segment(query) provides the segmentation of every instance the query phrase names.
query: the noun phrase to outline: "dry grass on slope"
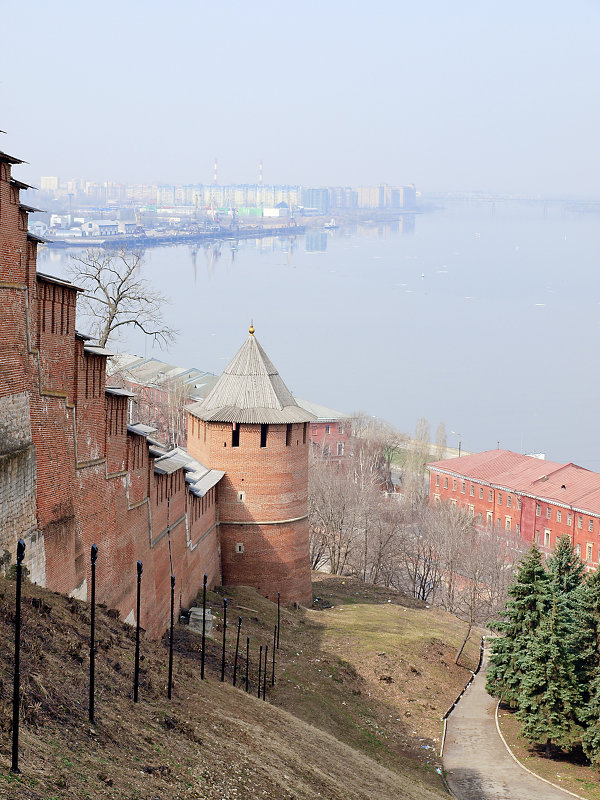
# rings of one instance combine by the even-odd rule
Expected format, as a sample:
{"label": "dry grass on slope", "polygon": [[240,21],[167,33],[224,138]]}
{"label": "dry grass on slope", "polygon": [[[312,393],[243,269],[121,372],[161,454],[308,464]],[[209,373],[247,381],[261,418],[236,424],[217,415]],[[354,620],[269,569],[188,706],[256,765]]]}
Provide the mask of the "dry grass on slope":
{"label": "dry grass on slope", "polygon": [[[295,716],[332,735],[400,775],[407,782],[421,782],[436,790],[443,788],[437,769],[442,765],[437,755],[442,728],[440,718],[470,678],[469,668],[474,669],[479,658],[479,638],[475,631],[463,655],[464,666],[454,665],[454,656],[464,634],[465,625],[454,617],[394,591],[362,584],[355,580],[316,573],[314,577],[315,610],[282,609],[281,647],[277,655],[277,685],[268,692],[270,702],[292,712]],[[245,653],[245,635],[251,635],[251,690],[256,691],[256,668],[259,643],[272,645],[272,633],[276,620],[276,606],[244,586],[209,594],[209,600],[217,619],[214,641],[209,644],[210,666],[219,675],[221,652],[221,627],[223,594],[228,598],[227,680],[231,681],[236,618],[242,616],[242,645]],[[199,658],[199,635],[181,628],[177,643],[190,659]]]}
{"label": "dry grass on slope", "polygon": [[[147,800],[195,798],[219,799],[244,798],[359,800],[376,797],[380,800],[432,800],[443,795],[435,785],[424,785],[417,772],[394,771],[287,712],[217,680],[213,672],[206,681],[200,682],[196,643],[187,630],[178,630],[179,646],[188,653],[176,656],[174,699],[170,702],[166,699],[167,655],[164,643],[144,641],[140,703],[134,705],[131,699],[134,646],[134,632],[105,609],[97,610],[97,724],[92,729],[87,722],[87,658],[89,614],[87,605],[28,585],[24,587],[22,647],[22,679],[21,776],[9,773],[14,591],[14,582],[0,579],[0,797],[23,800],[80,800],[84,798],[143,798]],[[301,689],[289,689],[281,663],[272,700],[284,703],[287,691],[296,694]],[[241,591],[251,609],[266,601],[247,590]],[[291,634],[294,612],[286,612],[287,635]],[[312,631],[311,617],[324,612],[305,612],[307,631]],[[298,675],[312,672],[312,666],[298,666]],[[263,613],[275,611],[269,603]]]}

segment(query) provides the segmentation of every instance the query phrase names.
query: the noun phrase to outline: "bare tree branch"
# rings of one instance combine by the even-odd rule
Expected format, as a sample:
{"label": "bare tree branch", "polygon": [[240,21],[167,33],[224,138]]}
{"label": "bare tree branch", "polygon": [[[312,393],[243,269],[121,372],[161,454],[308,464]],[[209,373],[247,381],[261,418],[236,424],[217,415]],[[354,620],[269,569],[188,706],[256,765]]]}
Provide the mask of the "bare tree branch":
{"label": "bare tree branch", "polygon": [[150,336],[163,347],[174,341],[177,331],[166,324],[163,314],[164,308],[170,301],[141,276],[142,254],[121,249],[117,252],[90,249],[82,256],[73,256],[69,268],[73,279],[84,291],[78,308],[91,323],[91,332],[103,347],[119,328],[126,326],[136,327],[146,335]]}

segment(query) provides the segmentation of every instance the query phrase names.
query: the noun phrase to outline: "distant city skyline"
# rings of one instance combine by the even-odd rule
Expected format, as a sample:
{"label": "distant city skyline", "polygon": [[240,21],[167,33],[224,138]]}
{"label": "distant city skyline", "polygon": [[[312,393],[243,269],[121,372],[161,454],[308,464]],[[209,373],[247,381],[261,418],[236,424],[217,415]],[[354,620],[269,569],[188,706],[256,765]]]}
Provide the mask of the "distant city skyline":
{"label": "distant city skyline", "polygon": [[451,4],[436,0],[413,3],[375,0],[367,5],[357,0],[308,1],[298,6],[262,0],[249,4],[234,0],[210,4],[179,0],[167,7],[158,1],[102,4],[102,11],[67,0],[48,4],[35,0],[26,4],[5,0],[2,15],[7,31],[0,59],[1,149],[28,158],[18,175],[27,182],[40,175],[87,176],[93,181],[118,180],[125,183],[211,183],[214,157],[218,158],[220,183],[255,183],[261,159],[265,184],[336,185],[414,184],[425,192],[466,191],[595,196],[600,185],[596,133],[600,126],[600,107],[596,100],[599,5],[591,0],[486,3],[464,0]]}

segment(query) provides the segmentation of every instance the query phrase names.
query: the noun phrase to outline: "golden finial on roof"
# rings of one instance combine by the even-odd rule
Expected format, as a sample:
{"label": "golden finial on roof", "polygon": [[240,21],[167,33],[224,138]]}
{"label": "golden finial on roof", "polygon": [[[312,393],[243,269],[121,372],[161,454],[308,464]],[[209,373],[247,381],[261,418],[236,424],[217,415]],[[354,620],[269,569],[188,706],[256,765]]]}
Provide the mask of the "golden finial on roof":
{"label": "golden finial on roof", "polygon": [[253,325],[253,320],[251,320],[251,324],[249,330],[250,335],[254,335],[255,329]]}

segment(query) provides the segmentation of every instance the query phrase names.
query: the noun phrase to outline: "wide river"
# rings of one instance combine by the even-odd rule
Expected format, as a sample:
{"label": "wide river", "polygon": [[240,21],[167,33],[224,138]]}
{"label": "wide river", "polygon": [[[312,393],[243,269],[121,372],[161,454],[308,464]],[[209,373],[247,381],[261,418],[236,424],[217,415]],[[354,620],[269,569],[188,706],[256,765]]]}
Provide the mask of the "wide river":
{"label": "wide river", "polygon": [[[443,209],[418,215],[413,224],[381,225],[308,233],[293,240],[273,238],[192,248],[188,245],[147,249],[144,264],[145,276],[172,301],[165,314],[180,334],[168,353],[155,348],[135,332],[127,333],[113,348],[220,373],[246,337],[251,318],[259,340],[294,394],[342,411],[362,411],[385,419],[411,433],[419,416],[429,419],[433,438],[439,421],[445,421],[449,444],[473,451],[501,447],[522,452],[544,452],[552,460],[572,461],[600,472],[600,369],[600,323],[599,214],[570,212],[563,204],[450,202]],[[39,270],[64,276],[71,251],[40,248]]]}

